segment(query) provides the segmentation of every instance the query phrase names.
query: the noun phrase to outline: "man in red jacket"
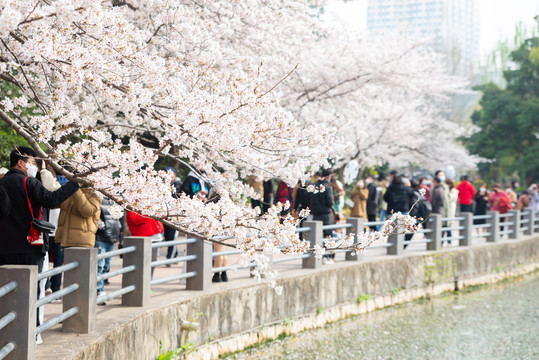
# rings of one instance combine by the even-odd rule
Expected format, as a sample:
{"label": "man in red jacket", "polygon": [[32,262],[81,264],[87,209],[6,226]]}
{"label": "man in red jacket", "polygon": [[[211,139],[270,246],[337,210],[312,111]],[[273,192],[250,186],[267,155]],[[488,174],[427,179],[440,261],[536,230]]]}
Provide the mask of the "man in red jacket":
{"label": "man in red jacket", "polygon": [[461,183],[457,186],[457,190],[459,191],[458,196],[461,209],[461,212],[473,212],[472,200],[475,196],[475,190],[474,186],[470,183],[467,175],[463,175]]}

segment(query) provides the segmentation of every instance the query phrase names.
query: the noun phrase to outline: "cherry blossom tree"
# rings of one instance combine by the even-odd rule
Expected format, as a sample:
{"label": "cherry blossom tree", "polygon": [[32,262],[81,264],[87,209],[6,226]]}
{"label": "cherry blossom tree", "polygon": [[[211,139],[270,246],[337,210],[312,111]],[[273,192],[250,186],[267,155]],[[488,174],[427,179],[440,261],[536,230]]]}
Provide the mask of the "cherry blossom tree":
{"label": "cherry blossom tree", "polygon": [[462,134],[462,129],[447,116],[453,95],[470,93],[466,80],[448,75],[441,57],[429,49],[429,39],[414,38],[405,34],[388,33],[375,35],[349,32],[334,23],[330,36],[323,37],[302,54],[301,63],[305,65],[295,72],[285,84],[287,92],[285,106],[304,122],[323,123],[340,128],[338,133],[355,146],[342,160],[356,159],[361,166],[371,166],[384,162],[395,164],[404,164],[411,161],[433,167],[444,165],[460,165],[468,168],[475,166],[475,160],[454,140]]}
{"label": "cherry blossom tree", "polygon": [[[318,168],[329,165],[328,160],[347,158],[359,150],[347,140],[356,142],[357,118],[365,124],[387,118],[382,111],[390,104],[408,120],[399,124],[403,131],[414,128],[410,140],[423,128],[415,129],[413,122],[428,115],[426,100],[440,100],[442,93],[453,89],[439,73],[434,79],[424,72],[433,65],[411,42],[395,47],[360,39],[353,52],[332,27],[320,19],[320,3],[306,0],[227,1],[181,0],[100,1],[88,0],[3,0],[0,4],[0,80],[15,88],[14,96],[0,100],[0,118],[29,142],[41,158],[48,159],[57,171],[76,181],[89,184],[116,203],[112,211],[118,218],[126,208],[157,219],[187,235],[216,242],[224,238],[258,262],[260,271],[266,271],[268,254],[277,251],[299,254],[313,250],[295,234],[297,219],[279,217],[281,204],[264,215],[246,205],[246,199],[257,195],[241,180],[251,174],[266,178],[279,178],[291,183],[307,177]],[[183,196],[178,199],[171,197],[171,173],[155,170],[154,165],[160,156],[173,158],[196,171],[204,170],[215,191],[209,202]],[[330,246],[360,251],[372,241],[386,236],[397,228],[414,229],[415,219],[396,214],[381,233],[359,233],[360,243],[352,244],[352,236]],[[75,169],[70,173],[56,164],[61,160]],[[381,137],[397,129],[393,126],[374,135]],[[315,252],[319,257],[324,249],[316,247]]]}

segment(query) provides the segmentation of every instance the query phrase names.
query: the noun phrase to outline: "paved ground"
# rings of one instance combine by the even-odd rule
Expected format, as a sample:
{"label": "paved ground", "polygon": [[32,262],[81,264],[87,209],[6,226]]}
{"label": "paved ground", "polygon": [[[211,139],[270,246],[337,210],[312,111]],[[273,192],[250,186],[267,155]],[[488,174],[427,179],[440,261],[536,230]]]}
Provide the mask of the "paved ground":
{"label": "paved ground", "polygon": [[[36,359],[68,359],[82,349],[106,334],[120,324],[131,319],[148,310],[182,300],[206,294],[255,284],[257,280],[251,278],[248,268],[228,272],[230,282],[212,284],[209,290],[202,291],[185,291],[185,285],[178,281],[152,286],[151,302],[147,308],[122,307],[120,298],[109,300],[106,306],[97,306],[97,316],[96,331],[91,334],[75,334],[62,332],[60,324],[46,331],[42,335],[44,342],[37,346]],[[317,270],[301,269],[301,260],[297,259],[293,261],[275,264],[275,269],[279,271],[281,277],[286,277],[300,275],[306,272],[319,271]],[[182,264],[175,264],[169,267],[161,266],[155,269],[154,279],[170,276],[182,273]],[[369,248],[359,261],[371,261],[387,257],[385,248]],[[45,306],[45,321],[61,313],[62,309],[62,303],[53,303]],[[121,288],[121,275],[110,279],[110,285],[105,287],[105,292],[112,292]],[[323,268],[348,266],[352,263],[344,261],[344,253],[336,254],[336,263],[331,265],[324,265]],[[426,244],[411,244],[404,253],[421,252],[426,250]],[[228,265],[241,265],[241,260],[238,255],[228,256]],[[121,268],[121,261],[120,257],[113,257],[111,265],[111,271]],[[160,248],[159,260],[165,258],[166,248]],[[486,240],[476,238],[473,245],[483,243]],[[423,234],[414,235],[414,240],[422,240]],[[179,246],[179,254],[183,254],[183,247]],[[278,255],[274,259],[283,257]]]}

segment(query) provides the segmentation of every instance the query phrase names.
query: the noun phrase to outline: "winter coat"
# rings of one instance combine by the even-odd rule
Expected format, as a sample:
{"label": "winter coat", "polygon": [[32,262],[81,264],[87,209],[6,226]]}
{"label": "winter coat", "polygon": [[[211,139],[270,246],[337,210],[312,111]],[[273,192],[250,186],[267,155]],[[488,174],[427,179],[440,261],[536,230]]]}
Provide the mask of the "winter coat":
{"label": "winter coat", "polygon": [[333,191],[326,180],[320,180],[314,184],[318,188],[324,185],[325,189],[323,192],[309,193],[309,207],[313,215],[328,215],[332,213],[332,208],[334,204]]}
{"label": "winter coat", "polygon": [[399,212],[403,213],[407,213],[410,208],[410,201],[412,197],[412,190],[408,187],[403,184],[395,183],[391,183],[387,189],[383,197],[383,198],[387,203],[387,212],[391,214]]}
{"label": "winter coat", "polygon": [[457,186],[459,203],[463,205],[471,205],[472,203],[472,199],[474,199],[475,195],[475,189],[472,184],[468,181],[464,180]]}
{"label": "winter coat", "polygon": [[352,191],[350,195],[354,203],[353,207],[350,214],[351,217],[359,217],[367,219],[367,199],[369,195],[369,191],[366,187],[362,189],[356,186]]}
{"label": "winter coat", "polygon": [[377,215],[379,206],[380,204],[380,197],[381,189],[377,189],[377,187],[375,183],[371,183],[367,185],[368,193],[368,195],[366,205],[366,210],[367,214]]}
{"label": "winter coat", "polygon": [[431,195],[431,197],[432,213],[444,215],[444,206],[445,196],[443,186],[439,185],[432,190]]}
{"label": "winter coat", "polygon": [[[489,207],[488,196],[486,192],[482,194],[479,190],[476,194],[475,199],[476,204],[475,207],[474,211],[474,215],[485,215]],[[484,221],[480,222],[481,223],[485,223],[484,219],[480,219]],[[476,223],[475,221],[474,219],[474,223]]]}
{"label": "winter coat", "polygon": [[522,210],[530,205],[530,199],[528,194],[521,194],[519,198],[516,207],[517,210]]}
{"label": "winter coat", "polygon": [[11,205],[9,197],[7,193],[4,189],[5,188],[0,187],[0,221],[2,220],[1,219],[9,214],[11,207]]}
{"label": "winter coat", "polygon": [[447,217],[452,218],[456,216],[457,203],[459,199],[459,192],[456,188],[452,188],[451,190],[450,188],[450,201],[448,209]]}
{"label": "winter coat", "polygon": [[211,186],[205,181],[199,177],[196,173],[192,171],[181,185],[179,191],[191,197],[197,196],[200,191],[206,191],[208,194]]}
{"label": "winter coat", "polygon": [[164,228],[162,224],[158,221],[148,217],[140,215],[140,214],[132,211],[128,211],[126,215],[126,222],[132,236],[137,236],[150,237],[154,235],[159,234],[164,232]]}
{"label": "winter coat", "polygon": [[[24,188],[24,180],[26,175],[18,169],[11,169],[5,176],[0,179],[0,187],[9,199],[0,200],[3,205],[10,204],[9,211],[4,210],[4,216],[0,218],[0,254],[42,254],[43,248],[39,246],[31,246],[27,239],[30,229],[30,225],[32,220],[26,195]],[[38,216],[40,207],[56,208],[78,190],[79,186],[76,182],[68,182],[58,190],[53,192],[48,191],[37,179],[28,176],[27,183],[27,189],[33,212],[35,217]]]}
{"label": "winter coat", "polygon": [[109,207],[115,203],[107,198],[103,198],[101,204],[101,211],[98,229],[96,233],[96,241],[114,244],[119,238],[120,234],[120,229],[121,225],[119,219],[114,219],[110,213]]}
{"label": "winter coat", "polygon": [[98,225],[101,208],[101,200],[92,188],[83,188],[78,191],[61,205],[58,223],[58,228],[56,232],[55,240],[60,243],[62,247],[94,247],[95,241],[95,235],[98,229]]}
{"label": "winter coat", "polygon": [[510,199],[506,192],[501,190],[500,191],[494,192],[493,193],[489,200],[489,201],[491,205],[491,210],[493,211],[497,211],[501,214],[505,214],[506,213],[512,208]]}
{"label": "winter coat", "polygon": [[285,204],[288,200],[291,204],[292,202],[292,189],[283,181],[282,180],[279,184],[278,188],[275,195],[275,203],[279,202],[283,204]]}
{"label": "winter coat", "polygon": [[[43,219],[49,222],[56,227],[50,234],[43,233],[44,241],[44,247],[48,249],[51,237],[55,237],[55,232],[58,227],[58,218],[60,209],[53,209],[43,208]],[[54,191],[58,190],[61,186],[60,184],[50,171],[46,169],[42,169],[39,174],[39,178],[44,187],[49,191]],[[55,238],[54,239],[54,243],[59,243]]]}
{"label": "winter coat", "polygon": [[300,211],[305,209],[308,208],[309,204],[309,193],[306,189],[309,184],[310,183],[305,183],[303,186],[299,186],[296,193],[296,197],[293,206],[295,211]]}
{"label": "winter coat", "polygon": [[251,186],[258,195],[257,200],[262,200],[264,197],[264,190],[263,181],[258,179],[256,176],[251,175],[248,179],[248,185]]}

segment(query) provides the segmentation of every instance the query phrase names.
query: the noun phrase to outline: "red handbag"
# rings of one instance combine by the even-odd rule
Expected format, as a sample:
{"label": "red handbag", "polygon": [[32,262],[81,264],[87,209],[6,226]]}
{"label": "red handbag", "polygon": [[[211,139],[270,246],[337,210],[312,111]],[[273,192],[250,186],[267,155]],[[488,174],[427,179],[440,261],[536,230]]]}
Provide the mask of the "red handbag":
{"label": "red handbag", "polygon": [[[30,212],[32,219],[29,235],[27,237],[29,243],[33,246],[40,246],[44,244],[43,239],[43,235],[41,231],[37,230],[34,226],[34,216],[31,204],[29,199],[27,189],[27,185],[26,187],[28,177],[25,177],[24,182],[24,187],[26,194],[27,199]],[[38,220],[41,220],[42,212],[42,210],[40,206],[39,211]]]}

